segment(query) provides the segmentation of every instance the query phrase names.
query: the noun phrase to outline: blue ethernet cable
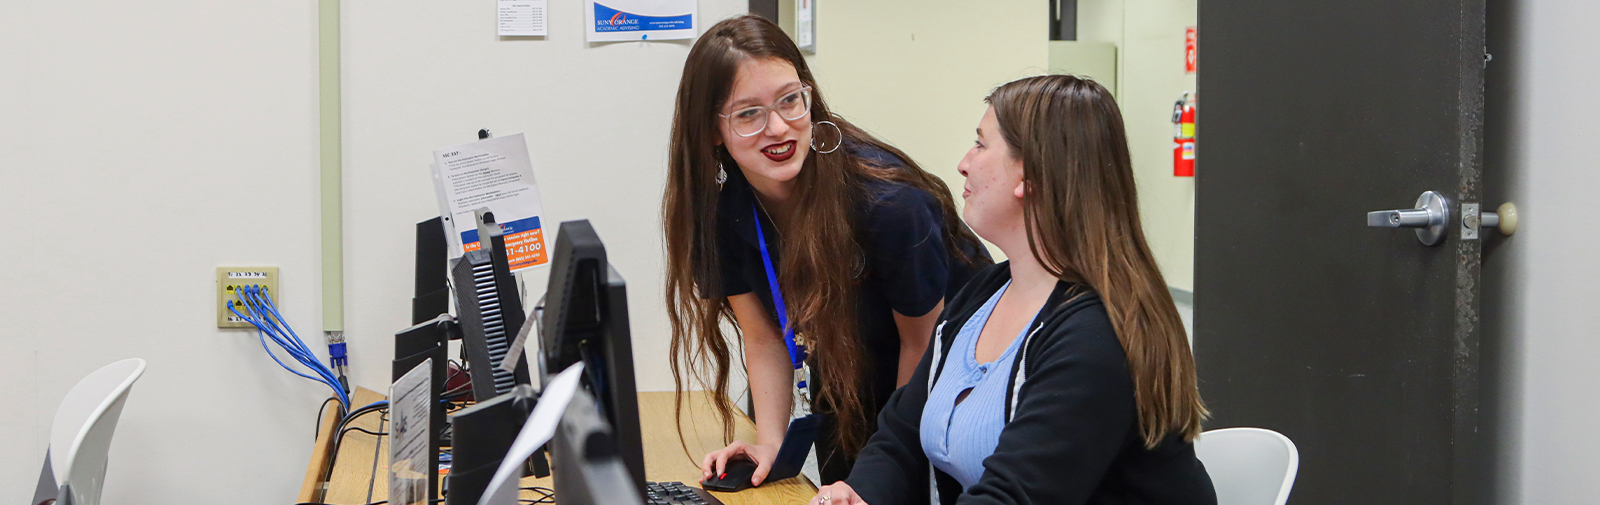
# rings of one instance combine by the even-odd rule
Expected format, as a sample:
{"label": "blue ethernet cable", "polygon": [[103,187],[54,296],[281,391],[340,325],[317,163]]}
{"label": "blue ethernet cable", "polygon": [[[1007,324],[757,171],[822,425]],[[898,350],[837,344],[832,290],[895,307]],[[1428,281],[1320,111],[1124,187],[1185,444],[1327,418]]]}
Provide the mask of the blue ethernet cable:
{"label": "blue ethernet cable", "polygon": [[[334,390],[338,398],[348,407],[348,396],[344,394],[342,388],[337,387],[329,371],[321,366],[314,356],[301,344],[293,342],[275,328],[282,326],[280,321],[272,321],[270,317],[263,317],[262,332],[262,336],[270,336],[276,344],[288,351],[299,362],[317,374],[320,378],[312,378]],[[259,306],[256,306],[257,313],[261,313]]]}
{"label": "blue ethernet cable", "polygon": [[281,322],[273,320],[268,312],[262,307],[261,303],[253,289],[247,289],[244,293],[245,307],[256,314],[261,314],[261,320],[264,324],[266,333],[273,338],[274,342],[288,351],[302,364],[320,373],[319,365],[310,352],[302,343],[292,341],[288,338],[288,334],[283,332]]}
{"label": "blue ethernet cable", "polygon": [[261,324],[242,314],[233,308],[233,302],[230,301],[228,306],[229,310],[242,319],[257,327],[261,343],[264,349],[275,362],[285,369],[301,377],[321,382],[322,378],[307,375],[290,367],[283,362],[272,352],[267,344],[265,333],[262,329]]}
{"label": "blue ethernet cable", "polygon": [[258,286],[251,286],[246,292],[246,297],[269,325],[279,330],[276,335],[280,345],[292,344],[297,353],[302,364],[315,371],[323,377],[323,381],[341,397],[348,407],[349,400],[347,389],[330,368],[322,365],[310,348],[301,340],[277,310],[270,297],[263,294]]}
{"label": "blue ethernet cable", "polygon": [[[326,384],[328,383],[324,377],[314,377],[298,371],[289,366],[276,356],[267,344],[266,339],[268,335],[272,335],[274,343],[282,346],[283,344],[276,335],[269,332],[263,323],[240,313],[236,310],[235,311],[230,303],[229,309],[241,318],[251,323],[256,326],[258,330],[258,334],[264,350],[269,354],[269,356],[283,368],[298,376]],[[304,365],[306,361],[298,353],[290,351],[291,356]],[[345,401],[344,397],[340,397],[341,402]]]}
{"label": "blue ethernet cable", "polygon": [[[335,377],[331,370],[321,364],[315,355],[293,331],[271,304],[270,298],[260,293],[259,287],[251,286],[244,291],[247,307],[261,314],[269,329],[268,333],[274,337],[274,341],[287,350],[291,350],[296,359],[322,377],[324,382],[339,393],[343,393],[342,385]],[[345,393],[339,395],[348,404],[348,397]]]}
{"label": "blue ethernet cable", "polygon": [[[253,286],[242,286],[239,291],[241,303],[252,313],[259,316],[259,320],[240,313],[230,304],[229,309],[242,319],[256,327],[264,348],[272,359],[285,369],[299,376],[320,382],[332,388],[341,402],[348,408],[350,400],[330,370],[326,368],[297,336],[275,309],[268,306],[270,298],[260,294],[258,289]],[[320,377],[315,377],[302,373],[289,367],[274,354],[266,344],[267,337],[291,355],[297,361]]]}
{"label": "blue ethernet cable", "polygon": [[[348,357],[345,343],[341,341],[328,343],[329,353],[329,378],[339,384],[341,388],[348,394],[349,388],[345,378],[344,372],[348,362]],[[315,356],[286,322],[276,308],[270,296],[260,295],[258,291],[251,289],[252,296],[256,297],[255,302],[263,304],[270,313],[294,339],[308,356]]]}
{"label": "blue ethernet cable", "polygon": [[[239,313],[230,306],[230,310],[243,319],[257,327],[258,333],[262,338],[263,347],[273,359],[286,369],[297,375],[323,383],[328,385],[327,377],[324,370],[319,370],[313,364],[317,362],[313,359],[308,363],[305,354],[283,339],[274,329],[274,325],[264,316],[261,321]],[[265,340],[269,335],[276,344],[285,349],[297,361],[311,369],[321,377],[312,377],[297,371],[289,367],[275,356],[266,345]],[[264,311],[254,308],[248,293],[242,293],[245,307],[254,313],[265,315]],[[341,401],[346,401],[345,397],[341,396]]]}
{"label": "blue ethernet cable", "polygon": [[261,295],[256,291],[252,289],[252,296],[256,297],[257,303],[261,304],[276,321],[281,324],[282,329],[286,330],[293,340],[307,356],[315,356],[310,349],[289,326],[284,320],[272,302],[269,296]]}

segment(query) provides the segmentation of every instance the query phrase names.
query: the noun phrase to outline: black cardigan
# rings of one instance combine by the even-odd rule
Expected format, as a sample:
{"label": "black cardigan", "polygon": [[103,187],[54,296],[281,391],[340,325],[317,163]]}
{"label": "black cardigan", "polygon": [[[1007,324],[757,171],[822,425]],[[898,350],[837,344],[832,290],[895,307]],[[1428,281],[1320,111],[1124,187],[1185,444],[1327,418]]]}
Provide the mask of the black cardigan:
{"label": "black cardigan", "polygon": [[865,446],[846,482],[870,505],[924,504],[1217,504],[1212,482],[1190,444],[1173,434],[1152,449],[1146,449],[1137,422],[1133,385],[1125,354],[1098,294],[1087,285],[1059,282],[1030,328],[1014,364],[1006,401],[1006,422],[994,454],[984,460],[984,475],[964,492],[954,479],[930,466],[920,443],[919,428],[924,405],[961,327],[1010,278],[1009,261],[984,269],[945,306],[930,346],[908,384],[896,391],[878,417],[878,429]]}

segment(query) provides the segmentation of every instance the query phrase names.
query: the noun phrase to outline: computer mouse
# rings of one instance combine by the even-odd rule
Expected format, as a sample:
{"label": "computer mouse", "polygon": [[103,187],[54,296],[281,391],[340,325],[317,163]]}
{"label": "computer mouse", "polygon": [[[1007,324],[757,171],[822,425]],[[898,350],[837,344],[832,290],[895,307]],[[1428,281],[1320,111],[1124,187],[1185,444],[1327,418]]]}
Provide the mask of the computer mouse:
{"label": "computer mouse", "polygon": [[741,458],[739,459],[730,459],[725,465],[723,475],[707,479],[701,483],[704,489],[722,492],[735,492],[752,487],[751,480],[757,464],[750,460]]}

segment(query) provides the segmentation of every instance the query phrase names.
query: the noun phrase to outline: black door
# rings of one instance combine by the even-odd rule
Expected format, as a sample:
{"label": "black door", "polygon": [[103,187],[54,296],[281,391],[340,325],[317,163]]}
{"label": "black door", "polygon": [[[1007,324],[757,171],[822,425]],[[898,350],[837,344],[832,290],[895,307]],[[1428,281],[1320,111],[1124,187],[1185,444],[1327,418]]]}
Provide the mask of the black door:
{"label": "black door", "polygon": [[[1436,504],[1477,502],[1486,477],[1478,465],[1478,306],[1480,242],[1463,234],[1462,204],[1480,204],[1484,11],[1483,0],[1433,1],[1355,0],[1336,1],[1201,0],[1198,93],[1203,100],[1198,141],[1194,343],[1202,394],[1214,414],[1206,429],[1251,425],[1280,431],[1297,443],[1302,461],[1290,504]],[[1368,211],[1411,208],[1424,191],[1437,191],[1448,214],[1441,242],[1424,246],[1413,230],[1368,227]]]}

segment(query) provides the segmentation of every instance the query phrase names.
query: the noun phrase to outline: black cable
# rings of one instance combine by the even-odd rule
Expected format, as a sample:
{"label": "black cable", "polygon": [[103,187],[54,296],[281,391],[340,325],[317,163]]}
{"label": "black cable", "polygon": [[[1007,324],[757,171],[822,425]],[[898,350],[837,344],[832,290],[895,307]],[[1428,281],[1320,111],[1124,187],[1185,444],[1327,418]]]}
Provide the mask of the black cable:
{"label": "black cable", "polygon": [[[313,502],[298,502],[293,505],[333,505],[333,503]],[[376,502],[366,503],[366,505],[387,505],[390,500],[381,500],[381,502]],[[430,503],[441,503],[445,502],[445,499],[434,499],[426,501]]]}
{"label": "black cable", "polygon": [[[441,393],[441,398],[452,399],[452,398],[461,396],[472,391],[472,384],[470,381],[459,386],[446,390]],[[460,373],[471,373],[469,372],[457,372]]]}
{"label": "black cable", "polygon": [[376,436],[386,436],[390,434],[387,432],[375,432],[356,426],[350,426],[340,433],[341,437],[345,433],[351,431],[357,431]]}
{"label": "black cable", "polygon": [[341,431],[348,426],[350,422],[363,415],[373,412],[383,411],[388,408],[388,403],[376,405],[370,405],[356,409],[345,416],[337,428]]}
{"label": "black cable", "polygon": [[542,495],[542,497],[535,499],[519,498],[519,503],[539,504],[556,503],[553,489],[537,486],[531,487],[521,487],[520,491],[530,491]]}
{"label": "black cable", "polygon": [[[320,435],[320,426],[327,403],[331,401],[338,401],[338,397],[330,397],[323,402],[319,407],[317,420],[314,433],[314,441],[316,441]],[[343,407],[341,402],[340,415],[343,416]]]}
{"label": "black cable", "polygon": [[332,446],[332,452],[327,469],[327,473],[323,477],[324,482],[329,479],[335,467],[340,450],[342,446],[343,435],[347,431],[348,424],[359,417],[372,412],[386,411],[388,404],[384,403],[379,405],[369,405],[358,409],[346,415],[339,425]]}
{"label": "black cable", "polygon": [[[378,465],[379,455],[383,445],[382,443],[375,443],[374,448],[372,468],[369,474],[369,488],[367,494],[367,499],[370,500],[374,491]],[[384,427],[385,418],[380,417],[380,423],[379,430],[382,431]]]}

